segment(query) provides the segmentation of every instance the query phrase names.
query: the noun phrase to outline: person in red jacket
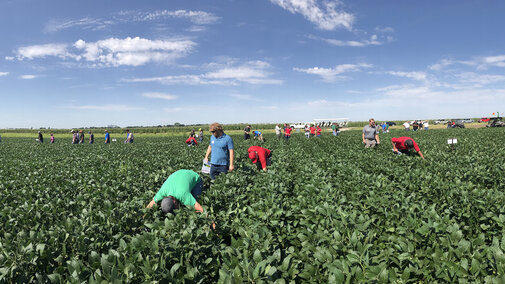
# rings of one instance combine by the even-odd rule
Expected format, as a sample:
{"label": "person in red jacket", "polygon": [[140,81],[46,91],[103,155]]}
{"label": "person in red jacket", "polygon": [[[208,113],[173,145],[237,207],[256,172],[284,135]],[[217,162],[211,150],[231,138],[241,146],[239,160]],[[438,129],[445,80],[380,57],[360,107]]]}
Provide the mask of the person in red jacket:
{"label": "person in red jacket", "polygon": [[287,142],[291,136],[291,133],[293,129],[291,127],[287,126],[284,129],[284,137]]}
{"label": "person in red jacket", "polygon": [[320,137],[321,135],[322,130],[320,126],[318,125],[316,129],[316,137]]}
{"label": "person in red jacket", "polygon": [[194,138],[195,137],[191,135],[191,136],[185,141],[188,146],[197,146],[198,144],[197,140]]}
{"label": "person in red jacket", "polygon": [[312,126],[311,124],[310,129],[310,137],[316,136],[315,135],[316,129],[313,124]]}
{"label": "person in red jacket", "polygon": [[267,171],[267,165],[268,167],[271,163],[271,151],[268,149],[257,146],[250,146],[248,150],[248,155],[254,165],[255,163],[259,170]]}
{"label": "person in red jacket", "polygon": [[409,150],[413,148],[419,155],[423,160],[425,158],[424,157],[417,144],[412,138],[408,137],[401,137],[397,138],[393,137],[391,141],[392,141],[393,148],[393,152],[397,154],[410,154]]}

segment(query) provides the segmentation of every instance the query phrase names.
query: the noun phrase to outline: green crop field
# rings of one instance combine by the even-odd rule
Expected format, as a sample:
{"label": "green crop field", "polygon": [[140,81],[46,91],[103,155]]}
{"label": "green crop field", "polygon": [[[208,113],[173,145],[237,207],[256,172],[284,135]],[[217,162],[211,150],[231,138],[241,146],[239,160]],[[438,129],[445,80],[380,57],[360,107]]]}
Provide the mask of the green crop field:
{"label": "green crop field", "polygon": [[[266,142],[243,141],[241,135],[233,136],[236,150],[236,170],[213,181],[203,175],[205,190],[199,200],[208,216],[187,208],[176,210],[177,214],[164,216],[158,208],[149,210],[144,208],[168,176],[178,169],[200,170],[207,144],[189,149],[181,137],[137,137],[134,144],[71,145],[69,139],[57,139],[55,144],[36,144],[34,138],[6,137],[0,144],[0,282],[33,282],[74,283],[117,282],[258,283],[263,282],[364,283],[505,282],[505,154],[503,129],[445,129],[409,133],[418,143],[427,160],[421,160],[418,156],[393,155],[389,138],[406,135],[404,131],[394,130],[388,134],[380,134],[382,144],[374,149],[363,149],[360,131],[346,131],[336,138],[325,132],[323,137],[306,140],[301,133],[296,133],[290,142],[277,141],[272,134],[265,135]],[[258,172],[247,157],[247,148],[253,143],[272,149],[273,163],[267,173]],[[453,151],[447,146],[447,138],[458,138],[458,143]],[[212,219],[217,225],[216,231],[211,228]]]}

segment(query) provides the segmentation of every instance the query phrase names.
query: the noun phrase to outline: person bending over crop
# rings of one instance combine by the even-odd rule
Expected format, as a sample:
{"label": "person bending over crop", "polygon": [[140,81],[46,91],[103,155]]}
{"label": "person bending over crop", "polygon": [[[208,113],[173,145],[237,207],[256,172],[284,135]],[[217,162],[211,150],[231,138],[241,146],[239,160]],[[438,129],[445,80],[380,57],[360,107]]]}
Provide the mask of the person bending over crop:
{"label": "person bending over crop", "polygon": [[190,135],[190,137],[184,142],[189,146],[197,146],[198,144],[197,140],[195,139],[196,138]]}
{"label": "person bending over crop", "polygon": [[250,146],[248,150],[248,155],[254,165],[255,163],[259,171],[261,169],[266,172],[267,170],[267,165],[268,167],[271,163],[271,151],[268,149],[257,146]]}
{"label": "person bending over crop", "polygon": [[209,129],[212,134],[209,146],[208,146],[204,160],[207,164],[209,155],[211,155],[211,162],[210,175],[211,179],[215,179],[215,177],[221,173],[233,172],[234,168],[234,146],[232,138],[224,133],[222,125],[216,122],[210,125],[210,129]]}
{"label": "person bending over crop", "polygon": [[392,141],[393,148],[393,152],[397,154],[410,154],[409,150],[413,148],[414,148],[421,158],[424,159],[424,157],[417,144],[412,138],[408,137],[401,137],[397,138],[393,137],[391,141]]}
{"label": "person bending over crop", "polygon": [[197,200],[203,189],[203,182],[200,176],[196,173],[194,171],[181,169],[171,174],[163,184],[152,200],[147,206],[147,208],[152,208],[155,203],[161,202],[161,208],[164,213],[173,213],[173,210],[178,208],[179,204],[194,207],[196,211],[203,213],[203,208],[197,201]]}
{"label": "person bending over crop", "polygon": [[259,141],[263,141],[263,137],[261,132],[259,131],[255,131],[253,132],[254,136],[254,139],[258,139]]}

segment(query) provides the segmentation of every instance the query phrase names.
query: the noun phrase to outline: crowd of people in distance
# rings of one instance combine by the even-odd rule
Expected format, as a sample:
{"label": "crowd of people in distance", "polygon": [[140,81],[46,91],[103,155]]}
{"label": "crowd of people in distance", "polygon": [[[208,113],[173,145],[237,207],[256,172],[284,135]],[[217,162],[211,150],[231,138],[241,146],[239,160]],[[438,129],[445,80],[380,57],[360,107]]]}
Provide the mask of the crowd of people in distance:
{"label": "crowd of people in distance", "polygon": [[423,130],[429,130],[429,121],[413,120],[415,121],[407,121],[404,123],[403,124],[405,131],[410,131],[410,127],[412,126],[412,130],[414,131]]}
{"label": "crowd of people in distance", "polygon": [[[72,136],[71,144],[84,144],[85,142],[85,135],[83,130],[75,131],[76,130],[71,130]],[[132,131],[131,133],[129,129],[126,129],[126,139],[124,140],[124,144],[134,143],[134,137]],[[111,142],[111,138],[109,132],[106,130],[104,130],[105,136],[105,144],[110,144]],[[92,131],[88,131],[89,138],[88,143],[90,144],[94,144],[95,140],[94,135]],[[38,130],[38,137],[35,141],[42,144],[44,140],[43,135],[40,130],[39,132]],[[55,142],[55,138],[53,133],[50,133],[50,144],[54,144]]]}

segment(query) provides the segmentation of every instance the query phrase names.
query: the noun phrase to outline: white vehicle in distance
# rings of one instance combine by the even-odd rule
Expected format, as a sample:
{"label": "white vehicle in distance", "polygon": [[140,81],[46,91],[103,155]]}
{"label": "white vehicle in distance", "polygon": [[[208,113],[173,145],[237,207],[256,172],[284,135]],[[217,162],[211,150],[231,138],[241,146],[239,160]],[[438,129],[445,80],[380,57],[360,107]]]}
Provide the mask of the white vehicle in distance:
{"label": "white vehicle in distance", "polygon": [[300,123],[291,123],[290,126],[292,129],[304,129],[305,127],[305,125],[309,125],[309,126],[314,123],[310,122],[308,122],[304,123],[298,122]]}
{"label": "white vehicle in distance", "polygon": [[314,119],[314,124],[323,127],[332,127],[330,126],[334,123],[337,123],[339,127],[346,127],[348,123],[349,118],[333,118],[329,119]]}

